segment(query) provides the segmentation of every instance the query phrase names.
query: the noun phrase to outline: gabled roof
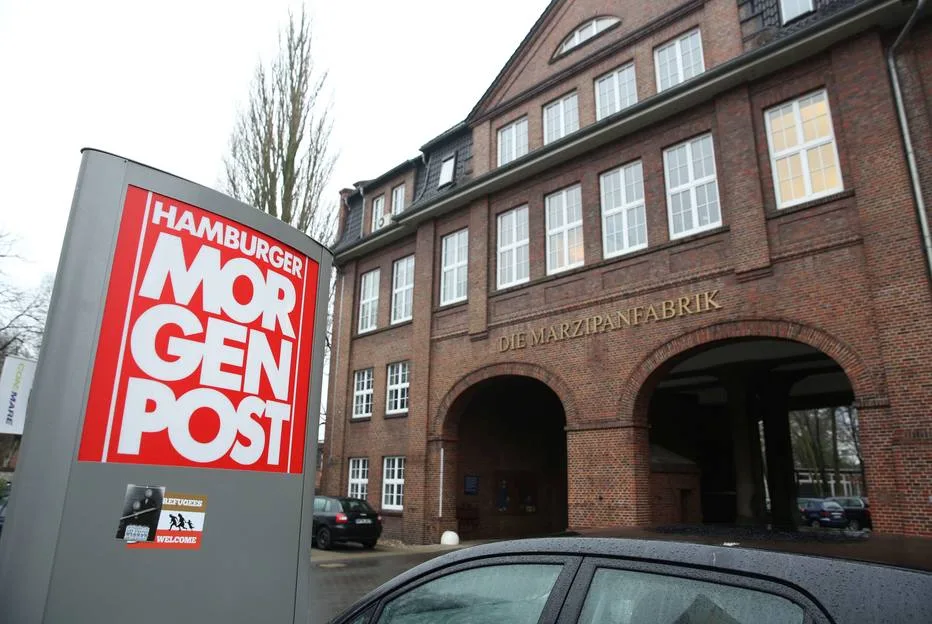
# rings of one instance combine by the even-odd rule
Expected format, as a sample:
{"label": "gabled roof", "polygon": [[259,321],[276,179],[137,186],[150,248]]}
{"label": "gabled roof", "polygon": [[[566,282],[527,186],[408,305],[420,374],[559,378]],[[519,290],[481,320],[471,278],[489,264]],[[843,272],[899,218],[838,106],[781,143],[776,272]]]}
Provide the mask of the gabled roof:
{"label": "gabled roof", "polygon": [[551,15],[555,13],[558,6],[566,0],[552,0],[542,13],[521,42],[482,96],[464,120],[468,123],[480,113],[485,105],[490,100],[499,84],[506,76],[517,62],[530,47],[534,39],[541,32],[541,27]]}

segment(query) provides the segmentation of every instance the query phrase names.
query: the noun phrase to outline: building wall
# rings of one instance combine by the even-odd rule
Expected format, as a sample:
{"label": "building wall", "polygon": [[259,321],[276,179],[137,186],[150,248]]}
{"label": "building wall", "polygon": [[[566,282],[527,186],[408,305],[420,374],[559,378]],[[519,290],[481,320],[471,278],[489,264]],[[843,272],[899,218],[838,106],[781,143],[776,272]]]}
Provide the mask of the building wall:
{"label": "building wall", "polygon": [[[457,472],[457,439],[445,416],[460,392],[481,380],[503,374],[527,375],[545,382],[560,398],[566,412],[570,528],[647,523],[653,518],[645,399],[656,381],[651,374],[668,359],[692,347],[715,340],[745,336],[781,337],[810,344],[834,358],[848,374],[861,415],[861,434],[875,526],[879,531],[932,534],[932,508],[928,500],[930,470],[917,475],[914,466],[929,466],[932,424],[925,408],[932,397],[927,354],[932,346],[929,287],[883,54],[885,39],[871,32],[841,43],[822,55],[749,85],[740,86],[689,112],[497,193],[441,220],[420,225],[414,247],[417,255],[414,322],[359,339],[344,325],[334,342],[352,353],[336,357],[328,442],[336,451],[327,467],[346,472],[343,458],[366,452],[370,458],[370,501],[380,485],[381,455],[393,454],[405,438],[408,457],[403,535],[407,541],[435,541],[443,529],[455,528],[456,492],[448,476]],[[763,118],[765,109],[823,86],[828,91],[845,191],[789,210],[776,210]],[[669,241],[662,149],[706,131],[713,133],[723,227],[683,239]],[[649,246],[646,250],[603,261],[598,174],[639,157],[643,161]],[[585,267],[546,277],[543,195],[577,181],[583,185]],[[384,398],[384,365],[404,354],[412,359],[411,409],[407,418],[390,422],[375,414],[370,423],[346,423],[351,370],[364,359],[376,366],[376,410]],[[503,291],[495,290],[495,215],[525,202],[530,206],[530,283]],[[470,228],[469,302],[438,309],[440,237],[465,226]],[[921,166],[929,168],[928,55],[914,53],[909,93],[918,107],[912,113],[923,133]],[[342,267],[349,284],[358,284],[359,271],[388,262],[396,249]],[[641,319],[611,330],[603,319],[641,306]],[[555,328],[554,341],[530,347],[532,333]],[[344,318],[355,318],[356,299],[349,295],[338,307]],[[343,486],[346,475],[325,474],[325,488]],[[593,502],[608,492],[612,501],[593,509]],[[925,43],[931,35],[924,26],[914,40]],[[676,306],[687,296],[687,313]],[[645,318],[652,304],[658,317]],[[441,503],[441,473],[446,475]],[[708,2],[707,11],[724,4]]]}
{"label": "building wall", "polygon": [[685,472],[664,472],[652,471],[650,477],[651,507],[651,523],[659,525],[666,525],[684,523],[697,523],[702,521],[700,498],[700,474]]}
{"label": "building wall", "polygon": [[[622,17],[622,25],[551,62],[550,58],[557,46],[582,20],[582,15],[591,15],[590,8],[573,6],[592,3],[568,3],[544,39],[524,61],[511,70],[516,74],[502,86],[490,103],[488,112],[478,117],[474,141],[474,172],[478,174],[497,168],[498,129],[526,115],[528,119],[528,149],[533,150],[543,146],[543,107],[556,99],[577,90],[580,128],[596,122],[596,100],[593,86],[596,79],[625,64],[634,63],[638,102],[657,94],[657,87],[654,49],[668,41],[695,28],[700,29],[704,62],[706,71],[736,56],[741,50],[741,35],[737,17],[737,7],[733,0],[709,0],[705,2],[673,2],[665,0],[652,2],[631,2],[620,8],[607,2],[605,12]],[[563,72],[581,63],[585,66],[566,79],[553,82]],[[594,63],[590,59],[599,58],[598,50],[614,46],[618,49]],[[542,83],[550,86],[533,88],[530,95],[525,94],[530,87]]]}
{"label": "building wall", "polygon": [[393,213],[392,195],[393,189],[401,184],[405,184],[405,208],[413,203],[415,194],[415,172],[412,166],[408,171],[382,183],[376,187],[366,190],[365,197],[365,207],[363,217],[363,233],[372,233],[372,219],[373,203],[378,197],[382,197],[384,201],[383,214],[390,218]]}

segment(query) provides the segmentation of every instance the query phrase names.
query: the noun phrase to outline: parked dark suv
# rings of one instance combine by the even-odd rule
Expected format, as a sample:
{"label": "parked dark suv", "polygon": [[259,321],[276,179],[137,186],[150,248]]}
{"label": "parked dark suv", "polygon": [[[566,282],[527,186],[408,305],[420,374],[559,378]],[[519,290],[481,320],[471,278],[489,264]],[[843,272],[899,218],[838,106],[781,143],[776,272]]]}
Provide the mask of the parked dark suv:
{"label": "parked dark suv", "polygon": [[335,543],[357,542],[368,548],[374,548],[382,532],[382,518],[365,500],[353,498],[317,496],[314,501],[314,513],[313,520],[314,542],[319,549],[328,550]]}
{"label": "parked dark suv", "polygon": [[835,502],[842,506],[849,521],[849,528],[855,531],[866,528],[872,529],[872,521],[869,507],[867,499],[862,497],[853,496],[849,497],[833,497],[826,499]]}
{"label": "parked dark suv", "polygon": [[837,503],[833,501],[820,499],[799,499],[799,506],[803,523],[812,527],[844,528],[848,526],[848,519],[843,508]]}

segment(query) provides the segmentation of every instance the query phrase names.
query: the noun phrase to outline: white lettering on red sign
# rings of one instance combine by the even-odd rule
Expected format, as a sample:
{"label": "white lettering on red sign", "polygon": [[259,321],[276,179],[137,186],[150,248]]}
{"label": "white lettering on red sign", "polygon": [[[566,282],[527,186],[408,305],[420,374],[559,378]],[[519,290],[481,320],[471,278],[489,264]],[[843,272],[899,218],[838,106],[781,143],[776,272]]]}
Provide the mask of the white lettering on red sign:
{"label": "white lettering on red sign", "polygon": [[252,229],[200,209],[129,186],[113,266],[79,454],[80,460],[198,466],[290,472],[302,472],[318,264],[296,251]]}

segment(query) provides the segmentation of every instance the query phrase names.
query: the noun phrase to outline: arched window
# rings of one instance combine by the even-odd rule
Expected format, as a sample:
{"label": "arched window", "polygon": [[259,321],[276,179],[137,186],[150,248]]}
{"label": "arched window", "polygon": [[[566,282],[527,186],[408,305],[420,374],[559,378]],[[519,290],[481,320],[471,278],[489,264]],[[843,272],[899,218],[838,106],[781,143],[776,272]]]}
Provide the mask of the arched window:
{"label": "arched window", "polygon": [[621,21],[619,18],[611,16],[600,16],[585,22],[575,29],[561,44],[557,51],[556,56],[561,55],[578,46]]}

